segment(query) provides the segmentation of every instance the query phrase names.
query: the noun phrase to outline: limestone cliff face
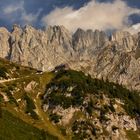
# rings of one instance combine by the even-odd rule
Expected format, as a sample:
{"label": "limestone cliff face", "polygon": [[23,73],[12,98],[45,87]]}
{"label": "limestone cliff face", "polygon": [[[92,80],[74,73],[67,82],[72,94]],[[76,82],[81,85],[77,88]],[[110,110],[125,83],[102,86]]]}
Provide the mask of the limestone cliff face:
{"label": "limestone cliff face", "polygon": [[10,50],[9,43],[10,32],[8,32],[8,30],[6,28],[2,27],[0,29],[0,57],[5,58],[7,58],[9,54]]}
{"label": "limestone cliff face", "polygon": [[134,50],[135,50],[136,44],[136,38],[133,37],[135,36],[132,36],[129,32],[123,31],[125,32],[118,31],[114,33],[111,37],[111,41],[116,45],[117,45],[117,49],[122,50],[120,51],[130,52]]}
{"label": "limestone cliff face", "polygon": [[98,30],[95,30],[94,32],[91,30],[83,31],[85,30],[79,29],[78,29],[73,36],[73,47],[76,52],[77,54],[78,52],[79,59],[82,60],[89,60],[93,59],[93,58],[99,51],[101,49],[107,44],[108,44],[109,39],[108,39],[107,35],[103,32]]}
{"label": "limestone cliff face", "polygon": [[15,24],[11,33],[4,28],[0,28],[0,46],[1,48],[0,57],[9,59],[12,61],[19,63],[23,65],[30,66],[36,68],[40,70],[47,71],[52,70],[54,67],[63,63],[67,63],[72,68],[76,70],[81,70],[92,75],[94,77],[108,79],[115,82],[128,86],[126,87],[140,90],[140,34],[131,35],[129,32],[123,31],[116,31],[109,37],[102,31],[94,30],[96,31],[89,30],[85,31],[81,29],[79,29],[72,35],[65,27],[61,26],[57,26],[49,27],[45,30],[38,30],[28,25],[23,28],[16,25]]}
{"label": "limestone cliff face", "polygon": [[[67,31],[60,27],[50,27],[45,31],[37,30],[30,26],[26,26],[22,31],[21,29],[16,27],[11,34],[10,42],[12,50],[11,53],[10,60],[17,62],[19,62],[24,65],[26,65],[42,70],[48,70],[52,67],[53,67],[62,63],[66,63],[67,59],[69,60],[69,58],[72,54],[71,39]],[[65,56],[66,54],[66,58]]]}

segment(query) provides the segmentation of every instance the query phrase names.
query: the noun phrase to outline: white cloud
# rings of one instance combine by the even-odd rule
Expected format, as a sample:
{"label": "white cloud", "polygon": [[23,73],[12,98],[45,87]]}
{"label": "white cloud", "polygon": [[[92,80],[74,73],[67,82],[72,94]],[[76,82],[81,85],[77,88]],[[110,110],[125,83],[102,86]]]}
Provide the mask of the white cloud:
{"label": "white cloud", "polygon": [[21,19],[25,24],[31,24],[37,21],[38,16],[39,16],[41,11],[42,11],[40,8],[36,14],[31,13],[27,14],[25,10],[22,12]]}
{"label": "white cloud", "polygon": [[136,23],[138,24],[135,24],[127,28],[126,28],[122,30],[127,31],[133,35],[138,33],[139,31],[140,33],[140,23]]}
{"label": "white cloud", "polygon": [[13,5],[8,5],[6,8],[5,6],[3,10],[4,14],[12,14],[13,12],[17,12],[19,10],[24,10],[24,2],[20,2],[20,3]]}
{"label": "white cloud", "polygon": [[92,0],[92,1],[80,8],[81,9],[76,10],[71,7],[59,8],[57,8],[50,13],[50,14],[43,17],[42,20],[43,24],[47,26],[50,25],[63,25],[71,31],[75,31],[78,28],[89,29],[89,28],[94,30],[95,29],[105,30],[112,29],[121,29],[131,24],[131,21],[129,21],[129,16],[133,14],[140,14],[140,9],[134,8],[129,7],[124,1],[120,0],[115,0],[113,3],[109,2],[105,3],[105,2],[100,3],[94,0]]}
{"label": "white cloud", "polygon": [[[24,1],[19,2],[18,4],[14,4],[8,5],[9,6],[3,8],[3,11],[4,15],[8,17],[8,19],[9,17],[11,21],[15,21],[13,20],[17,21],[17,17],[22,23],[23,24],[32,24],[37,21],[38,16],[40,15],[41,10],[40,8],[36,14],[32,13],[27,13],[27,12],[24,7]],[[20,13],[18,18],[17,16],[18,12],[19,13]]]}

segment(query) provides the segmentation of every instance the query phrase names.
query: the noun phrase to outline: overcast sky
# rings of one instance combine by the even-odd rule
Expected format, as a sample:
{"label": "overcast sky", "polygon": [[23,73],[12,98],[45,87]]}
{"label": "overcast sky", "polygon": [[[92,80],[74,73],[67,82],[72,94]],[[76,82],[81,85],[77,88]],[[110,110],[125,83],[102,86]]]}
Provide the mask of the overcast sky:
{"label": "overcast sky", "polygon": [[74,31],[79,27],[85,29],[91,28],[92,29],[98,29],[105,30],[112,29],[110,30],[124,28],[129,26],[140,22],[140,0],[0,0],[0,26],[4,26],[9,28],[10,30],[13,24],[19,24],[23,26],[27,24],[35,26],[37,28],[41,28],[45,26],[52,25],[57,25],[57,24],[66,26],[69,30]]}

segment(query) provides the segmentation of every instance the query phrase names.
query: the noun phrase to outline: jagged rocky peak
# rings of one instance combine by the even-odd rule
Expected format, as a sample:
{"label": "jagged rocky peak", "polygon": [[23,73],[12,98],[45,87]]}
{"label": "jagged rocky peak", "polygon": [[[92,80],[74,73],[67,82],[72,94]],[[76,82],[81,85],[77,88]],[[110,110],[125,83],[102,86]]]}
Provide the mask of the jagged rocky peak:
{"label": "jagged rocky peak", "polygon": [[98,47],[101,47],[105,45],[105,43],[109,41],[109,37],[107,35],[104,31],[95,30],[94,35],[95,38],[94,39],[98,45]]}
{"label": "jagged rocky peak", "polygon": [[5,58],[7,58],[9,54],[9,42],[10,32],[4,27],[0,27],[0,57]]}
{"label": "jagged rocky peak", "polygon": [[[8,40],[11,34],[5,27],[0,27],[0,39],[1,41],[3,40],[7,41],[5,40]],[[1,43],[2,42],[0,42],[0,43]]]}
{"label": "jagged rocky peak", "polygon": [[30,25],[25,25],[23,29],[23,32],[26,34],[34,34],[34,36],[38,35],[39,34],[41,36],[45,34],[45,31],[41,30],[42,29],[37,29]]}
{"label": "jagged rocky peak", "polygon": [[133,35],[134,41],[135,39],[136,46],[137,48],[135,49],[139,48],[140,50],[140,32],[138,32],[138,33]]}
{"label": "jagged rocky peak", "polygon": [[23,28],[23,29],[21,34],[17,33],[13,33],[11,39],[12,48],[11,55],[10,59],[15,62],[19,62],[23,65],[31,66],[40,70],[48,70],[50,66],[51,67],[54,67],[66,61],[66,59],[69,60],[69,58],[73,52],[71,40],[71,34],[62,26],[60,26],[48,27],[48,29],[44,31],[35,29],[34,27],[27,25]]}
{"label": "jagged rocky peak", "polygon": [[8,29],[4,27],[0,27],[0,34],[4,34],[5,33],[9,34],[11,33],[7,30]]}
{"label": "jagged rocky peak", "polygon": [[140,47],[140,31],[137,35],[137,45],[139,49]]}
{"label": "jagged rocky peak", "polygon": [[14,29],[12,33],[12,39],[10,39],[14,41],[14,43],[18,43],[21,48],[24,47],[31,46],[29,47],[34,47],[34,46],[37,42],[41,42],[43,40],[47,40],[47,36],[45,35],[44,31],[36,29],[33,27],[29,25],[24,26],[26,27],[21,28],[21,27],[16,25],[15,27],[14,25]]}
{"label": "jagged rocky peak", "polygon": [[68,34],[69,31],[62,25],[58,26],[60,25],[56,25],[52,27],[53,31],[56,32],[62,32],[60,33],[67,32]]}
{"label": "jagged rocky peak", "polygon": [[48,38],[48,44],[50,51],[51,54],[53,52],[52,56],[56,56],[52,58],[56,58],[57,56],[57,60],[54,61],[58,62],[57,61],[61,62],[60,61],[59,59],[61,59],[61,61],[65,60],[69,60],[69,59],[74,53],[74,51],[72,45],[72,34],[63,26],[49,26],[45,32],[46,34],[47,32]]}
{"label": "jagged rocky peak", "polygon": [[49,39],[50,43],[55,42],[56,42],[60,45],[61,44],[66,44],[71,42],[71,33],[63,26],[49,26],[46,31],[47,34]]}
{"label": "jagged rocky peak", "polygon": [[21,27],[19,26],[21,25],[14,24],[12,28],[11,37],[10,35],[9,42],[10,44],[8,45],[12,46],[13,43],[20,39],[21,35],[23,31]]}
{"label": "jagged rocky peak", "polygon": [[21,30],[23,29],[19,26],[21,25],[15,24],[14,24],[12,28],[12,32],[20,30]]}
{"label": "jagged rocky peak", "polygon": [[35,28],[34,27],[30,25],[26,25],[23,27],[19,26],[21,25],[14,24],[12,30],[12,34],[21,34],[19,35],[23,34],[21,35],[26,34],[31,34],[29,35],[34,34],[34,36],[38,35],[34,33],[39,33],[43,34],[43,31]]}
{"label": "jagged rocky peak", "polygon": [[135,56],[136,59],[140,58],[140,33],[138,33],[137,36],[137,46]]}
{"label": "jagged rocky peak", "polygon": [[[74,36],[81,37],[83,37],[86,33],[86,31],[82,30],[84,29],[78,28],[74,34]],[[92,30],[91,31],[92,33]]]}
{"label": "jagged rocky peak", "polygon": [[128,32],[126,31],[116,31],[112,34],[111,39],[111,41],[122,41],[122,39],[127,37],[132,35]]}
{"label": "jagged rocky peak", "polygon": [[[83,44],[86,39],[87,41],[88,42],[89,39],[93,39],[94,34],[92,30],[90,30],[84,31],[83,29],[79,28],[78,28],[76,32],[75,32],[73,36],[73,40],[77,43],[80,43],[82,40]],[[87,39],[88,39],[88,40],[87,40]]]}
{"label": "jagged rocky peak", "polygon": [[14,24],[12,28],[12,33],[11,31],[12,36],[10,37],[17,37],[15,38],[13,39],[20,38],[18,37],[22,34],[23,30],[20,26],[21,25]]}
{"label": "jagged rocky peak", "polygon": [[60,26],[49,26],[46,31],[46,32],[48,36],[49,43],[55,45],[56,47],[56,45],[60,46],[65,49],[71,48],[72,50],[72,36],[70,32],[63,26],[62,25]]}
{"label": "jagged rocky peak", "polygon": [[[45,48],[47,45],[47,36],[43,31],[35,29],[35,28],[29,25],[27,25],[22,29],[20,31],[20,28],[17,32],[13,32],[12,34],[11,41],[11,47],[12,49],[10,58],[12,61],[21,63],[23,65],[30,66],[38,69],[42,69],[43,66],[42,65],[43,58],[45,58],[46,49]],[[45,65],[44,62],[43,64]]]}
{"label": "jagged rocky peak", "polygon": [[26,31],[30,30],[34,30],[36,29],[32,26],[30,25],[25,25],[24,30]]}
{"label": "jagged rocky peak", "polygon": [[111,37],[111,41],[117,44],[118,47],[117,48],[118,50],[130,52],[136,49],[136,41],[133,35],[132,36],[129,32],[125,31],[117,31],[113,33]]}
{"label": "jagged rocky peak", "polygon": [[96,30],[93,32],[92,30],[88,30],[84,31],[84,30],[79,28],[74,34],[73,37],[73,44],[75,49],[81,49],[89,47],[93,47],[96,48],[104,46],[105,43],[108,42],[109,38],[108,37],[105,33],[105,32],[97,30]]}

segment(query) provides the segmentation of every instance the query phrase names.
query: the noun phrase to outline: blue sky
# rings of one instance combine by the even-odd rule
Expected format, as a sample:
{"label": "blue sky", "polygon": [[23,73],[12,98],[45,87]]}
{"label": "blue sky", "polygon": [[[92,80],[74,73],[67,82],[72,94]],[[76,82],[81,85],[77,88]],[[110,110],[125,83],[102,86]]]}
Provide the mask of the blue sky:
{"label": "blue sky", "polygon": [[[48,24],[54,24],[54,22],[57,24],[61,23],[57,18],[57,20],[53,22],[54,18],[55,18],[56,12],[60,12],[60,18],[62,22],[62,24],[66,25],[69,24],[62,20],[63,16],[71,15],[76,15],[73,13],[79,12],[83,12],[83,11],[81,7],[89,8],[88,7],[92,8],[88,5],[88,6],[84,6],[95,0],[1,0],[0,3],[0,10],[1,8],[0,17],[0,26],[4,26],[10,29],[11,28],[13,24],[19,24],[22,26],[26,25],[24,24],[29,24],[34,26],[38,28],[42,28],[44,26],[48,26]],[[128,11],[131,7],[132,8],[129,15],[124,15],[124,18],[127,18],[127,20],[122,22],[129,22],[129,24],[133,24],[138,23],[140,22],[140,14],[131,11],[140,9],[140,0],[121,0],[123,1],[122,6],[124,2],[127,6]],[[92,6],[94,8],[98,8],[102,7],[98,5],[102,4],[109,3],[114,3],[114,1],[122,1],[120,0],[96,0],[96,6]],[[99,26],[99,28],[104,29],[107,25],[107,24],[112,26],[112,28],[117,28],[117,25],[110,25],[113,24],[111,20],[108,24],[108,22],[104,25]],[[82,23],[87,25],[86,26],[82,25],[80,26],[86,29],[90,23],[94,22],[92,19],[91,22],[86,23],[86,22]],[[75,28],[67,27],[73,30],[78,27],[77,26],[78,22],[72,25],[75,27]],[[66,14],[62,16],[64,10],[64,13],[66,10],[67,15]],[[96,9],[100,13],[101,10]],[[94,19],[98,20],[98,16]],[[110,5],[105,5],[106,8]],[[86,15],[89,12],[85,13],[84,13],[86,17]],[[93,11],[94,15],[95,17],[95,11]],[[114,14],[118,14],[115,11],[114,12]],[[67,7],[69,9],[63,9]],[[60,10],[56,11],[56,8],[58,9]],[[70,22],[74,22],[71,19]],[[93,26],[89,26],[90,29]],[[97,22],[95,25],[96,28],[96,24],[99,24]],[[105,10],[103,9],[102,9],[103,12]],[[116,6],[115,4],[112,6]],[[90,17],[88,20],[90,21]],[[59,14],[58,17],[59,19]],[[46,21],[49,20],[51,21]]]}

